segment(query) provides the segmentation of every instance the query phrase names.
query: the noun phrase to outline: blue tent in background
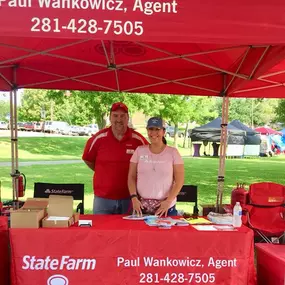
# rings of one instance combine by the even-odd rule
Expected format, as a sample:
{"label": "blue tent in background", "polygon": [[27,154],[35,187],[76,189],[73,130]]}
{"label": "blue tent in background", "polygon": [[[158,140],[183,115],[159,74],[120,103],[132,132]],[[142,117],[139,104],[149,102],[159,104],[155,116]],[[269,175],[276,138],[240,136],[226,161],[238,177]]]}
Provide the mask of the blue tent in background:
{"label": "blue tent in background", "polygon": [[[190,136],[192,141],[199,141],[216,142],[220,142],[221,136],[221,129],[222,119],[219,117],[206,124],[199,127],[194,128],[191,133]],[[244,145],[245,134],[246,132],[245,131],[238,128],[237,128],[229,123],[227,126],[228,140],[228,144],[235,144]]]}
{"label": "blue tent in background", "polygon": [[260,145],[261,141],[260,135],[256,131],[245,125],[238,120],[234,120],[230,122],[230,126],[231,125],[241,130],[245,131],[245,145]]}
{"label": "blue tent in background", "polygon": [[270,136],[270,144],[274,143],[274,144],[281,152],[285,151],[285,128],[281,130],[282,136],[278,135],[274,135]]}

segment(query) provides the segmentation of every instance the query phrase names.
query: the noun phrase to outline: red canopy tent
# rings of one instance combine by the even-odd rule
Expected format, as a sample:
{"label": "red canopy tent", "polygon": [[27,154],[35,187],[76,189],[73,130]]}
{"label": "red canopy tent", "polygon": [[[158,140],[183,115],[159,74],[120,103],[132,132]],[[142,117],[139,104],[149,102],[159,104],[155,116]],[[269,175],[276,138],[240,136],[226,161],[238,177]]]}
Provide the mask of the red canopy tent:
{"label": "red canopy tent", "polygon": [[259,128],[255,128],[255,131],[260,133],[262,135],[282,135],[282,133],[275,130],[271,128],[267,127],[257,127]]}
{"label": "red canopy tent", "polygon": [[[161,93],[191,95],[220,96],[224,97],[222,142],[226,142],[226,128],[229,97],[253,97],[284,98],[282,77],[284,64],[280,63],[285,57],[284,11],[285,3],[279,0],[268,0],[212,1],[200,1],[178,0],[147,2],[138,0],[0,0],[0,90],[11,90],[12,132],[12,154],[17,156],[16,99],[16,89],[21,88],[31,88],[91,90],[146,93]],[[222,196],[226,144],[221,143],[221,148],[218,193]],[[15,165],[12,164],[12,173],[17,173],[18,163],[16,158]],[[14,189],[17,182],[14,178]]]}

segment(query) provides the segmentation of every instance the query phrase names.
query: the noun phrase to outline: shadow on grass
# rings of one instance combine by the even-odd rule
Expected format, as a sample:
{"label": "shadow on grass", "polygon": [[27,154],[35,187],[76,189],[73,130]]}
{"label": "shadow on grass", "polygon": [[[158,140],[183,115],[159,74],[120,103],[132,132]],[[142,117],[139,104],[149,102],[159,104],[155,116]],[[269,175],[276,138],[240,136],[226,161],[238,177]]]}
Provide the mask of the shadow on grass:
{"label": "shadow on grass", "polygon": [[[30,137],[28,138],[24,137],[20,137],[18,141],[18,146],[19,150],[23,150],[32,154],[41,155],[51,155],[55,156],[68,155],[81,157],[85,144],[88,138],[84,137],[68,138],[70,137]],[[1,139],[1,141],[5,141],[10,142],[9,139]]]}

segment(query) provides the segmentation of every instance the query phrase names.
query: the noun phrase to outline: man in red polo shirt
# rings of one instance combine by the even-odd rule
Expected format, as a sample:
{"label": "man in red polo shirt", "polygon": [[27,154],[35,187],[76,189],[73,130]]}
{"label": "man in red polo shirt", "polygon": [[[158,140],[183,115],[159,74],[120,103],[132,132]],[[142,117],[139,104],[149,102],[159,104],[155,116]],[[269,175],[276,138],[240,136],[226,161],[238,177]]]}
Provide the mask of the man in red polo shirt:
{"label": "man in red polo shirt", "polygon": [[94,197],[93,210],[93,214],[124,214],[128,212],[130,205],[130,195],[128,189],[127,181],[130,159],[136,148],[141,145],[148,144],[147,140],[139,133],[128,127],[129,116],[127,106],[121,102],[117,102],[112,105],[110,115],[111,126],[101,130],[89,139],[86,144],[82,158],[89,168],[94,171],[93,180]]}

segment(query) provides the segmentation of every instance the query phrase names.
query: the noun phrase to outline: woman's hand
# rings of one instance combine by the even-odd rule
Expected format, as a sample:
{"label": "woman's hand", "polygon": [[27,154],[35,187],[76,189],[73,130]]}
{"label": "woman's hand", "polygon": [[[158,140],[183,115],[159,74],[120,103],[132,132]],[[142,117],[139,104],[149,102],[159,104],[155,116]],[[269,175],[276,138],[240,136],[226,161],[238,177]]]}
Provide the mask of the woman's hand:
{"label": "woman's hand", "polygon": [[166,218],[169,209],[171,206],[172,201],[166,200],[165,200],[161,202],[159,207],[155,214],[156,215],[160,217],[164,215]]}
{"label": "woman's hand", "polygon": [[143,207],[141,203],[137,197],[133,197],[135,198],[132,198],[133,214],[136,214],[138,216],[142,216],[142,211]]}

